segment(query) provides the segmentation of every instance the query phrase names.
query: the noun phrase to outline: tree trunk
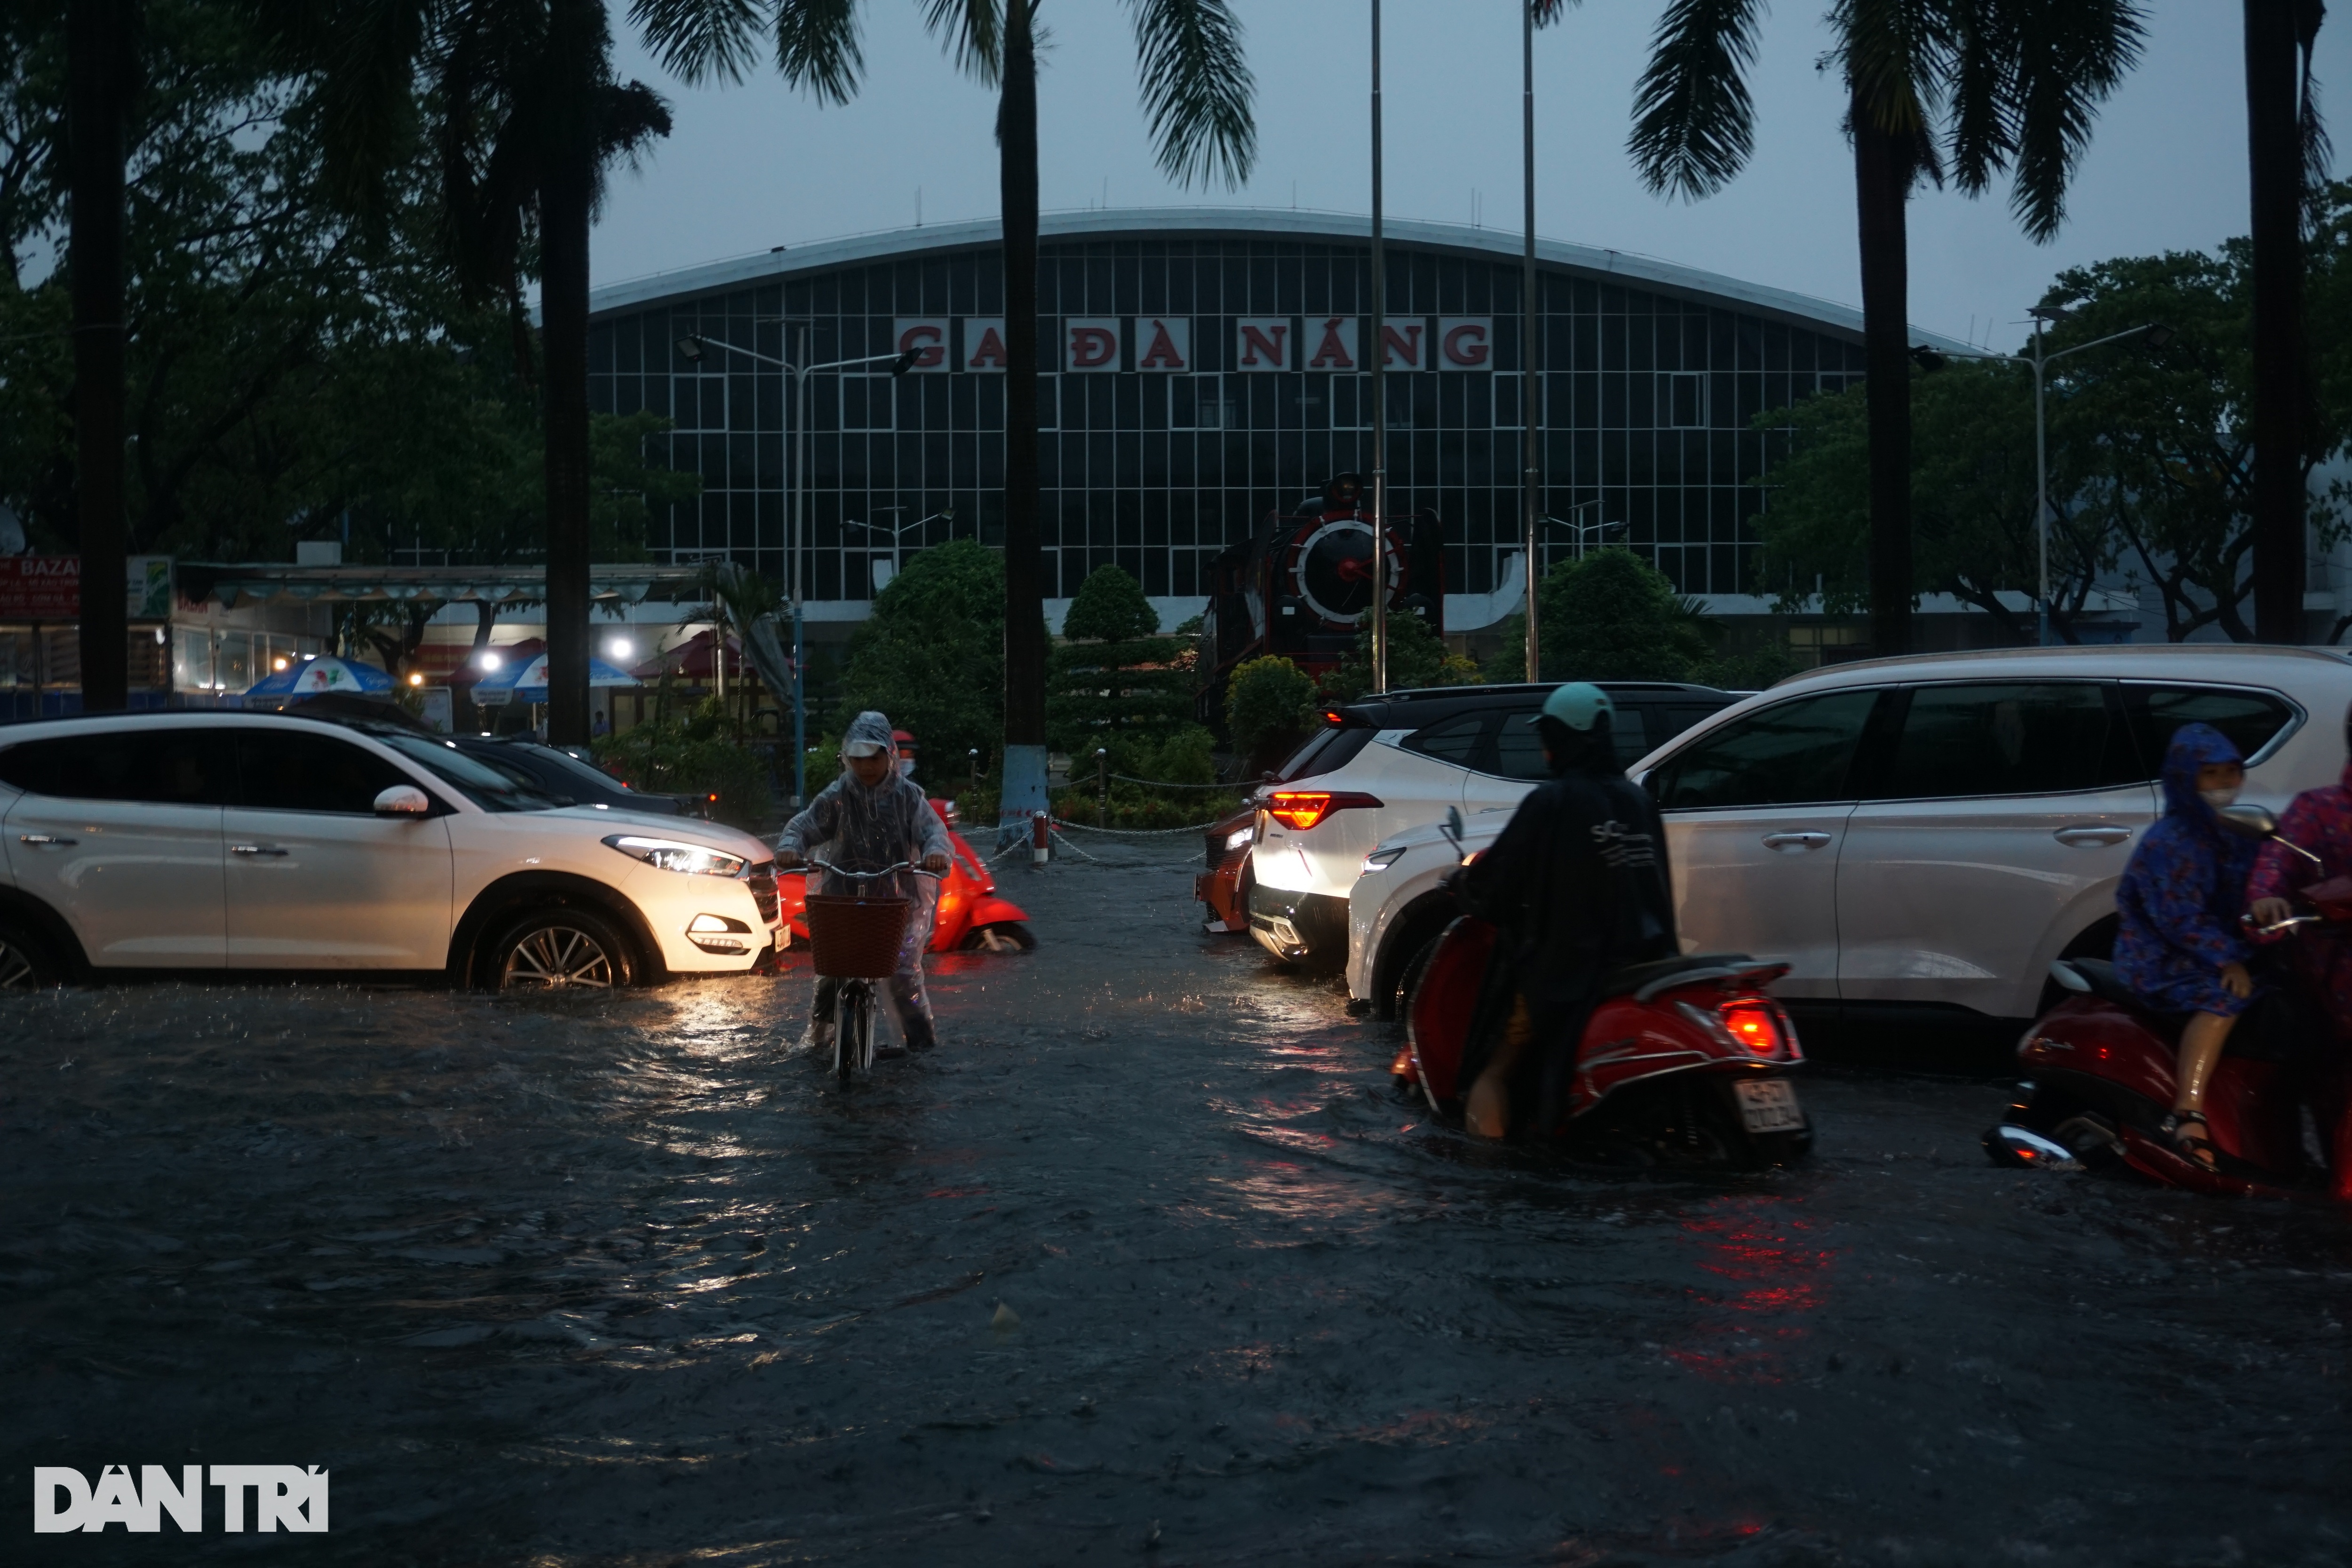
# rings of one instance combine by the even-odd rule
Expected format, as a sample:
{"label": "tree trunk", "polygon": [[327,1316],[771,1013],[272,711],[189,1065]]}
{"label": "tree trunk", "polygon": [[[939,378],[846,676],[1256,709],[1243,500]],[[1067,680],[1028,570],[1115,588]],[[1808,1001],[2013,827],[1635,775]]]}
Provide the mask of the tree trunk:
{"label": "tree trunk", "polygon": [[1915,172],[1908,140],[1876,129],[1864,104],[1856,99],[1850,110],[1855,159],[1861,279],[1864,319],[1870,536],[1868,558],[1871,652],[1881,657],[1910,652],[1912,603],[1914,593],[1910,443],[1911,439],[1906,208]]}
{"label": "tree trunk", "polygon": [[546,585],[547,719],[550,743],[581,745],[590,741],[589,654],[589,526],[590,458],[587,367],[589,244],[594,179],[595,40],[588,0],[559,0],[551,11],[550,54],[557,79],[576,83],[577,104],[559,116],[541,197],[544,454],[547,518]]}
{"label": "tree trunk", "polygon": [[2305,499],[2302,460],[2302,149],[2297,122],[2297,45],[2293,0],[2244,0],[2245,68],[2249,133],[2252,302],[2252,582],[2256,638],[2267,643],[2304,642]]}
{"label": "tree trunk", "polygon": [[1005,557],[1004,727],[999,843],[1025,829],[1028,815],[1046,807],[1045,685],[1047,644],[1043,624],[1037,397],[1040,348],[1037,333],[1038,165],[1034,50],[1030,0],[1012,0],[1005,11],[1004,56],[999,124],[1006,331],[1004,538]]}
{"label": "tree trunk", "polygon": [[68,167],[70,210],[68,245],[76,374],[77,509],[80,563],[79,660],[84,710],[119,711],[128,705],[124,491],[125,329],[124,140],[132,38],[136,22],[133,0],[76,0],[68,25]]}

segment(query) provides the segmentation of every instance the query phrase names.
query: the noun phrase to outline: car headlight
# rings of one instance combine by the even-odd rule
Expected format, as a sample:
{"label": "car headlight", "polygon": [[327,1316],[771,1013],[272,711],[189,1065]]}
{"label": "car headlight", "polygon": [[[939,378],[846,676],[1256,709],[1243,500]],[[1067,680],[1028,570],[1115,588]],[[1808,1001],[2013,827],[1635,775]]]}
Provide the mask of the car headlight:
{"label": "car headlight", "polygon": [[1236,829],[1228,834],[1224,841],[1224,849],[1231,851],[1249,845],[1255,837],[1255,823]]}
{"label": "car headlight", "polygon": [[661,838],[623,835],[605,837],[602,842],[619,852],[663,869],[684,873],[710,875],[732,879],[743,876],[749,864],[743,858],[699,845]]}
{"label": "car headlight", "polygon": [[1360,869],[1360,875],[1368,875],[1392,865],[1407,852],[1405,846],[1377,849],[1366,856]]}

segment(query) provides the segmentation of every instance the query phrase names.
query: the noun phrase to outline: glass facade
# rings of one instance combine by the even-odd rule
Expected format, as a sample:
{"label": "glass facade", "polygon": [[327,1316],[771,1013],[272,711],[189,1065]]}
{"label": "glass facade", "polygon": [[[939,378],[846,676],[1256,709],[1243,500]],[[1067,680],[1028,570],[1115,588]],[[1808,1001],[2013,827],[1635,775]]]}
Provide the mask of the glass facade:
{"label": "glass facade", "polygon": [[[1361,319],[1369,309],[1370,248],[1360,238],[1176,234],[1139,228],[1129,237],[1046,238],[1040,251],[1044,530],[1048,596],[1067,596],[1099,564],[1118,563],[1156,595],[1194,595],[1204,562],[1340,471],[1370,469],[1370,417]],[[788,539],[786,376],[721,344],[780,360],[804,341],[811,363],[924,348],[930,363],[903,376],[820,370],[809,379],[804,593],[810,600],[867,600],[908,552],[956,536],[1002,541],[1003,376],[992,373],[1003,302],[1001,255],[993,245],[926,247],[919,231],[899,254],[598,313],[590,349],[593,407],[667,415],[670,464],[702,475],[705,493],[653,524],[656,562],[730,556],[782,583]],[[1861,375],[1859,333],[1689,293],[1639,288],[1571,267],[1541,266],[1538,417],[1547,514],[1644,553],[1686,594],[1756,593],[1753,518],[1776,433],[1751,428],[1756,414]],[[1391,241],[1390,475],[1396,513],[1433,509],[1445,526],[1449,593],[1489,593],[1517,544],[1526,373],[1517,260]],[[1547,528],[1548,560],[1573,550],[1576,532]],[[689,333],[710,342],[697,363],[676,347]]]}

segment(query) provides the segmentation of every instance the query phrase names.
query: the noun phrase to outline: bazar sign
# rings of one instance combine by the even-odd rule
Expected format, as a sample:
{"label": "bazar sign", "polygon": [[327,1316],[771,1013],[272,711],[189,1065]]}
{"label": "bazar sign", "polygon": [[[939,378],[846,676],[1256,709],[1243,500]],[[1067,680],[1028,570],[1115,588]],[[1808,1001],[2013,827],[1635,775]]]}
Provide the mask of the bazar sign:
{"label": "bazar sign", "polygon": [[[1041,368],[1072,374],[1136,372],[1186,373],[1205,367],[1195,364],[1192,319],[1139,315],[1131,317],[1072,317],[1040,323]],[[1360,318],[1349,316],[1230,317],[1234,336],[1224,370],[1356,372],[1368,368],[1359,346],[1365,337]],[[1003,318],[896,318],[893,341],[896,352],[916,355],[910,369],[917,373],[1002,373],[1010,360]],[[1407,317],[1386,320],[1381,330],[1385,368],[1406,371],[1492,369],[1494,321],[1489,317]]]}
{"label": "bazar sign", "polygon": [[[158,1533],[167,1513],[180,1532],[197,1533],[205,1531],[206,1466],[179,1466],[177,1479],[169,1468],[147,1464],[135,1482],[127,1466],[109,1465],[93,1484],[75,1467],[34,1467],[33,1518],[35,1533],[103,1533],[110,1524],[121,1523],[129,1533]],[[259,1531],[326,1532],[329,1528],[329,1473],[316,1466],[272,1465],[215,1465],[209,1467],[209,1486],[220,1489],[222,1529],[230,1533],[247,1530],[247,1493],[251,1495],[254,1528]]]}
{"label": "bazar sign", "polygon": [[[63,555],[0,556],[0,618],[74,620],[80,615],[80,557]],[[132,556],[125,563],[126,613],[136,618],[167,619],[173,608],[173,559],[168,556]]]}

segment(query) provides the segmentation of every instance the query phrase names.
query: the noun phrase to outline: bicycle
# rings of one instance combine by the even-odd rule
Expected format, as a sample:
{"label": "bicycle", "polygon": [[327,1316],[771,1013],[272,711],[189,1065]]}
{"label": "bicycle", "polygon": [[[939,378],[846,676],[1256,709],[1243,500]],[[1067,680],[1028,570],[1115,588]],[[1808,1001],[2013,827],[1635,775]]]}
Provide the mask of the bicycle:
{"label": "bicycle", "polygon": [[[820,980],[832,979],[840,982],[835,996],[833,1070],[844,1086],[872,1066],[875,983],[894,974],[914,901],[908,898],[809,893],[805,901],[814,970]],[[819,859],[810,859],[808,866],[864,884],[902,870],[936,879],[942,876],[905,860],[876,871],[852,871]]]}

